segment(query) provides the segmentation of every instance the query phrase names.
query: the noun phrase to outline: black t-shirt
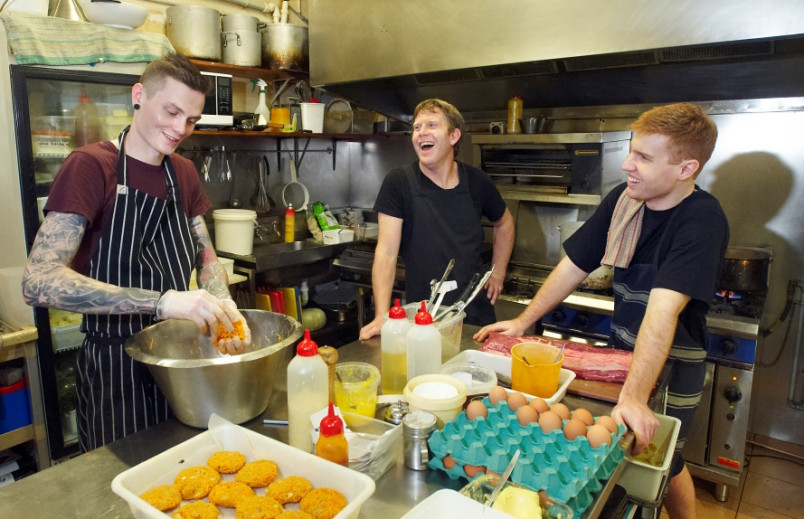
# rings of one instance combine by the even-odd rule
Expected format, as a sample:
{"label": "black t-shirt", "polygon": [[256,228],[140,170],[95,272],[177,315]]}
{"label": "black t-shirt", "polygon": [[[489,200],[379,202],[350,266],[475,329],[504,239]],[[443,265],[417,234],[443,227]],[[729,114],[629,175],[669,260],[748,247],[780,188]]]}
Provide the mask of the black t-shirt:
{"label": "black t-shirt", "polygon": [[[460,180],[466,179],[476,213],[470,217],[480,226],[483,216],[493,223],[502,217],[506,209],[505,203],[491,178],[483,170],[458,162]],[[397,168],[387,173],[374,204],[374,210],[404,220],[409,220],[415,217],[412,210],[412,193],[403,168]],[[450,212],[452,198],[454,189],[444,189],[438,186],[423,174],[416,161],[413,167],[422,189],[430,193],[441,201],[440,207],[443,208],[443,216],[448,220],[456,216]],[[403,234],[399,253],[404,256],[411,226],[403,224]],[[468,215],[456,215],[462,218],[468,218]]]}
{"label": "black t-shirt", "polygon": [[[642,229],[631,265],[655,263],[657,269],[653,288],[665,288],[690,296],[704,312],[708,310],[721,269],[726,245],[729,239],[729,229],[726,217],[718,201],[710,194],[696,187],[695,191],[675,207],[662,211],[654,211],[645,206]],[[613,211],[619,197],[626,187],[625,182],[612,190],[604,199],[598,209],[588,221],[563,244],[566,253],[578,267],[588,272],[598,267],[605,252],[606,241]]]}

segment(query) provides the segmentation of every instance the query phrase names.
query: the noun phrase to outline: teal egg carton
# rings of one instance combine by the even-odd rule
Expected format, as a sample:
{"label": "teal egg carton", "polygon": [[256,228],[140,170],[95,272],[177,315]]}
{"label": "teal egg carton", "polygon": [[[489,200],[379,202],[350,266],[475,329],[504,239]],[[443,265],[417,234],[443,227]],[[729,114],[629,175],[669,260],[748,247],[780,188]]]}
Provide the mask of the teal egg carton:
{"label": "teal egg carton", "polygon": [[[611,434],[611,443],[593,449],[584,435],[572,441],[567,440],[562,431],[558,429],[545,434],[536,422],[523,426],[519,424],[515,414],[504,401],[492,407],[486,396],[483,400],[489,416],[469,421],[464,411],[455,419],[433,433],[428,441],[432,456],[429,467],[446,473],[450,479],[476,479],[467,477],[464,465],[483,466],[489,471],[502,474],[516,450],[522,451],[520,457],[511,475],[512,481],[534,490],[543,490],[552,498],[565,503],[575,512],[575,517],[579,517],[594,500],[594,494],[600,490],[624,457],[624,453],[617,443],[627,428],[619,423],[617,432]],[[456,464],[448,469],[444,464],[444,459],[449,454]]]}

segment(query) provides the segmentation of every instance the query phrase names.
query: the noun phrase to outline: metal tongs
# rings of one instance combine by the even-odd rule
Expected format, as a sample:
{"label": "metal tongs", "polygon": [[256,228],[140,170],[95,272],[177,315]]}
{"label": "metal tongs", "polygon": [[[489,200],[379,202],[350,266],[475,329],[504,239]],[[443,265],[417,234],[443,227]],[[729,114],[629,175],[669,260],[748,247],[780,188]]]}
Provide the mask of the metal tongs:
{"label": "metal tongs", "polygon": [[430,298],[426,305],[428,312],[434,312],[433,308],[433,304],[438,293],[442,285],[449,275],[455,264],[455,260],[453,257],[449,262],[439,282],[436,285],[435,280],[431,280],[431,291]]}
{"label": "metal tongs", "polygon": [[[492,265],[491,269],[488,271],[477,281],[478,276],[476,273],[472,280],[465,290],[461,297],[454,303],[442,311],[441,313],[434,317],[434,321],[438,321],[450,313],[459,313],[464,310],[464,308],[470,304],[490,278],[494,271],[494,265]],[[472,290],[470,295],[466,295]],[[476,280],[477,284],[473,285]]]}

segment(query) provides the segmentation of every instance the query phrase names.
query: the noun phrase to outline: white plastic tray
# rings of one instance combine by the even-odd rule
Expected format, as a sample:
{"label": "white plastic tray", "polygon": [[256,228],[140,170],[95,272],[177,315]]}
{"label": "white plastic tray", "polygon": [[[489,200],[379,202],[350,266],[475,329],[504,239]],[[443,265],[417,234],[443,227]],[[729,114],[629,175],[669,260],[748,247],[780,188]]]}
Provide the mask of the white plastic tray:
{"label": "white plastic tray", "polygon": [[664,483],[668,475],[680,428],[680,421],[676,418],[656,413],[654,413],[660,424],[658,431],[651,442],[658,447],[659,454],[664,453],[661,465],[657,466],[641,461],[626,456],[626,465],[617,483],[624,488],[629,496],[646,503],[653,503],[659,500],[661,491],[664,487]]}
{"label": "white plastic tray", "polygon": [[[174,447],[119,474],[112,482],[112,490],[128,502],[135,518],[164,518],[169,516],[146,503],[138,495],[155,486],[172,483],[175,477],[182,469],[197,465],[205,465],[208,458],[218,450],[237,450],[246,455],[248,461],[263,458],[276,462],[279,468],[279,478],[294,475],[307,478],[316,487],[330,487],[340,492],[346,497],[348,504],[334,519],[357,519],[362,505],[375,491],[375,483],[369,476],[328,461],[252,431],[233,424],[213,414],[210,420],[208,430]],[[234,517],[234,509],[221,508],[220,517]],[[223,480],[230,480],[233,476],[225,476]],[[257,494],[262,495],[263,491],[257,488]]]}
{"label": "white plastic tray", "polygon": [[444,518],[481,519],[511,519],[510,515],[494,510],[454,490],[442,489],[430,495],[405,514],[401,519],[430,519],[440,517]]}
{"label": "white plastic tray", "polygon": [[[489,368],[499,375],[510,380],[511,376],[511,357],[477,350],[464,350],[444,364],[461,363],[474,363]],[[570,383],[576,376],[574,372],[568,369],[562,368],[559,377],[559,385],[557,391],[551,397],[543,399],[551,406],[562,400],[566,393]],[[529,400],[536,397],[523,392],[522,394]]]}

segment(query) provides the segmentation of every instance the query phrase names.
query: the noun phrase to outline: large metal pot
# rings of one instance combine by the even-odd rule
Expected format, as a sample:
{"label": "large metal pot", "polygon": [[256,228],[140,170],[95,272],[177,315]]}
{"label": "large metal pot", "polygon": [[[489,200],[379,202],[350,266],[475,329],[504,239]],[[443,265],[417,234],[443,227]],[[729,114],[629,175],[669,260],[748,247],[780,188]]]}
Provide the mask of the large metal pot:
{"label": "large metal pot", "polygon": [[251,31],[237,30],[238,31],[224,32],[221,33],[222,50],[224,63],[241,66],[256,67],[262,65],[261,40],[261,34],[255,31]]}
{"label": "large metal pot", "polygon": [[208,7],[191,5],[192,6],[173,6],[166,9],[166,35],[178,53],[190,57],[215,61],[221,61],[221,21],[219,11]]}
{"label": "large metal pot", "polygon": [[223,32],[244,31],[257,32],[259,23],[258,19],[254,16],[243,14],[227,14],[222,17],[222,28]]}
{"label": "large metal pot", "polygon": [[268,24],[263,33],[262,47],[263,51],[263,63],[269,68],[307,72],[309,68],[308,27],[284,23]]}
{"label": "large metal pot", "polygon": [[302,327],[298,321],[285,315],[259,310],[240,310],[251,330],[253,343],[248,351],[239,355],[221,356],[211,342],[209,334],[202,334],[192,321],[174,319],[163,321],[144,329],[130,338],[125,345],[126,352],[135,360],[146,364],[177,418],[183,423],[193,427],[206,428],[210,415],[214,413],[234,423],[242,423],[259,415],[268,407],[274,389],[276,372],[282,372],[294,353],[292,346],[301,337]]}
{"label": "large metal pot", "polygon": [[[578,288],[590,290],[607,290],[613,287],[613,280],[614,272],[613,268],[602,265],[591,272],[580,284]],[[563,248],[563,243],[576,231],[585,223],[583,222],[567,222],[558,226],[561,244],[561,257],[563,258],[566,254]]]}
{"label": "large metal pot", "polygon": [[726,250],[723,271],[720,278],[718,289],[743,292],[761,291],[767,289],[768,275],[771,258],[769,253],[763,250],[744,247],[731,247]]}

